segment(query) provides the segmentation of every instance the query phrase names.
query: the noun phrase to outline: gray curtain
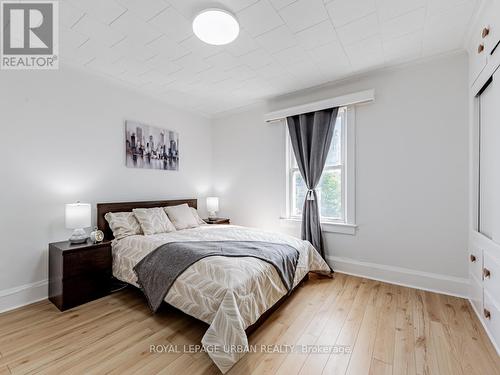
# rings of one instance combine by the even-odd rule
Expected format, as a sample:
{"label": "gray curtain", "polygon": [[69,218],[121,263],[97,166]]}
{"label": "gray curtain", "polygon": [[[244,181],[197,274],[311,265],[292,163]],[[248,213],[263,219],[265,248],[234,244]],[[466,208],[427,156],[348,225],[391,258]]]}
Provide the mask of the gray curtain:
{"label": "gray curtain", "polygon": [[287,122],[292,146],[299,170],[304,180],[308,190],[303,208],[302,217],[302,226],[301,231],[302,239],[307,240],[316,248],[323,258],[325,258],[320,222],[319,207],[318,208],[316,189],[322,174],[332,139],[338,111],[338,108],[324,110],[288,117]]}

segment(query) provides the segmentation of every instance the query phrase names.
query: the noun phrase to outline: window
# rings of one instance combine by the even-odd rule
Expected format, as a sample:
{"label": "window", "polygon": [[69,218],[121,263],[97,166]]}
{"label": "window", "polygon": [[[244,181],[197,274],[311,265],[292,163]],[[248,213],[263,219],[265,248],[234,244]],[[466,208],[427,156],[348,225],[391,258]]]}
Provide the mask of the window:
{"label": "window", "polygon": [[[354,224],[354,109],[350,107],[343,107],[339,110],[331,145],[320,181],[316,189],[321,219],[321,223]],[[287,217],[291,219],[300,219],[307,190],[297,165],[287,130],[287,145],[286,149],[287,155]]]}

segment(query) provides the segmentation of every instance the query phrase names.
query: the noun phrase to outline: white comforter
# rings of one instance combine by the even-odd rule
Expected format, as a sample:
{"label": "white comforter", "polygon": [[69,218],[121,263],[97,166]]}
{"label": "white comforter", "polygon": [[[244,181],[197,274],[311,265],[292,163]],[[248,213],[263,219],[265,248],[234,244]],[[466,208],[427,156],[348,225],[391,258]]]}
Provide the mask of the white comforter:
{"label": "white comforter", "polygon": [[[285,288],[275,268],[270,264],[255,258],[247,257],[240,258],[215,256],[202,259],[194,264],[178,277],[166,296],[165,301],[186,313],[205,322],[210,325],[201,342],[207,349],[207,353],[222,372],[226,372],[245,354],[238,350],[230,350],[230,348],[249,346],[245,329],[257,321],[261,315],[288,292]],[[219,241],[224,240],[263,241],[288,244],[297,249],[300,254],[295,276],[294,287],[310,271],[329,272],[329,267],[310,243],[290,236],[238,226],[203,225],[197,228],[147,236],[139,235],[113,241],[113,275],[119,279],[137,286],[137,278],[133,268],[142,258],[163,244],[176,241]]]}

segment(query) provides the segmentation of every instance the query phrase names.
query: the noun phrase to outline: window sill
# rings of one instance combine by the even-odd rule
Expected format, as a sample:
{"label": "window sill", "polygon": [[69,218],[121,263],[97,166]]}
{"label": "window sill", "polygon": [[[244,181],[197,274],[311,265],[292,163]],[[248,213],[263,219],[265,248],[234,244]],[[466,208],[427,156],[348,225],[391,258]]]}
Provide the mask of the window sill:
{"label": "window sill", "polygon": [[[343,223],[327,222],[321,222],[322,231],[330,233],[335,233],[351,235],[355,235],[357,230],[358,226],[354,224]],[[282,217],[281,220],[283,222],[296,225],[300,225],[302,219],[290,218],[286,218]]]}

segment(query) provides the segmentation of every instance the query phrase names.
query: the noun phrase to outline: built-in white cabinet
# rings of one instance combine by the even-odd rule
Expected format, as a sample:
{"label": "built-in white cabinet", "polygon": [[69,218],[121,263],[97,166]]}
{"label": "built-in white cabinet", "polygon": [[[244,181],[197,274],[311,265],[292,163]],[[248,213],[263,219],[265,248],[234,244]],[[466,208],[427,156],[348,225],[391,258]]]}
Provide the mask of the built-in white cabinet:
{"label": "built-in white cabinet", "polygon": [[489,336],[498,350],[500,349],[500,245],[489,239],[481,233],[474,231],[471,236],[471,240],[469,258],[470,285],[469,298],[479,318],[483,323]]}
{"label": "built-in white cabinet", "polygon": [[492,71],[484,71],[490,62],[495,64],[495,61],[500,61],[500,0],[485,0],[480,16],[476,21],[473,26],[470,40],[468,44],[469,62],[469,71],[471,85],[475,84],[483,73],[487,75]]}
{"label": "built-in white cabinet", "polygon": [[472,305],[489,336],[500,355],[500,68],[500,0],[484,0],[484,5],[473,27],[468,45],[469,61],[469,72],[471,84],[471,132],[472,136],[471,150],[471,211],[469,250],[468,260],[469,264],[470,286],[469,297]]}

